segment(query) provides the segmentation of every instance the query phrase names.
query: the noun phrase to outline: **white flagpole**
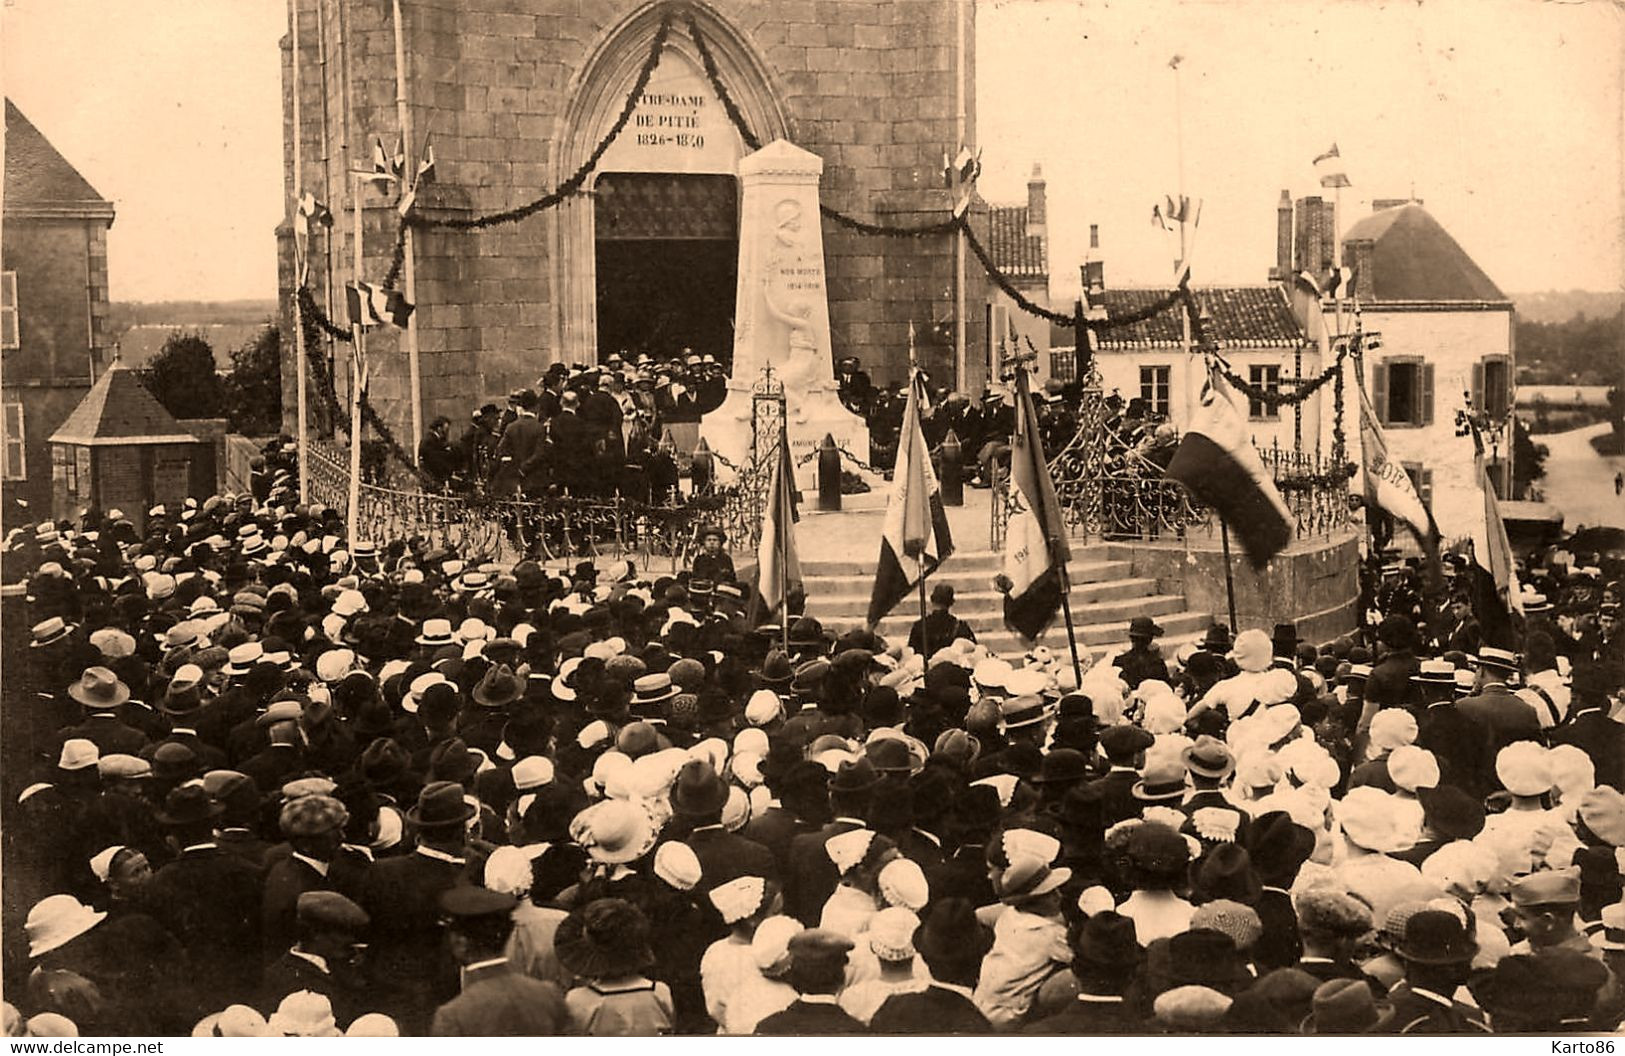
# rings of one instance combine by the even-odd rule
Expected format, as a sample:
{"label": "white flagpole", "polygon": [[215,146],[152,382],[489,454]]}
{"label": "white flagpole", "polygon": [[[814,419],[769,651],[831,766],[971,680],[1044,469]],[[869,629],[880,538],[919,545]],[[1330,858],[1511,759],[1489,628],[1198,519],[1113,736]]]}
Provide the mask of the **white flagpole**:
{"label": "white flagpole", "polygon": [[[304,276],[296,264],[293,313],[296,354],[296,387],[298,466],[298,493],[300,504],[308,504],[308,405],[306,347],[299,295],[303,288]],[[289,0],[292,48],[292,60],[293,198],[295,212],[299,209],[303,194],[302,155],[302,104],[299,0]],[[310,250],[308,217],[306,227],[307,234],[303,258],[307,262]]]}
{"label": "white flagpole", "polygon": [[[400,0],[392,0],[394,31],[396,101],[399,130],[403,149],[406,153],[397,191],[404,196],[416,180],[408,177],[415,172],[415,159],[411,149],[412,135],[406,89],[406,70],[402,6]],[[405,337],[409,375],[410,413],[413,463],[417,464],[422,437],[422,392],[417,315],[415,311],[406,320]],[[414,233],[403,215],[403,274],[404,294],[409,303],[416,304]]]}
{"label": "white flagpole", "polygon": [[[361,405],[362,388],[366,380],[365,347],[365,328],[360,319],[352,320],[352,370],[350,408],[350,477],[346,523],[351,544],[359,537],[359,514],[361,471],[361,439],[363,432]],[[358,298],[361,293],[363,262],[363,213],[362,202],[364,174],[352,174],[353,248],[353,277]]]}

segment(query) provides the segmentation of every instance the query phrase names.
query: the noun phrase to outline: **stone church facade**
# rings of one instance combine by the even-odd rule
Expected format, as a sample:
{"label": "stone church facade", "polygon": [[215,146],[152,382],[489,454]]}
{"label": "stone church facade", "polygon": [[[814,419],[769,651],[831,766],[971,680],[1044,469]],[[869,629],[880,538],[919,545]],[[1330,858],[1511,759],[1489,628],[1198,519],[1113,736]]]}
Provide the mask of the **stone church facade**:
{"label": "stone church facade", "polygon": [[[377,0],[295,0],[298,22],[283,39],[286,222],[278,229],[284,309],[289,327],[294,284],[293,209],[296,184],[330,207],[334,222],[309,238],[309,286],[318,304],[341,324],[354,258],[354,203],[361,194],[363,279],[377,284],[388,271],[398,218],[394,192],[349,175],[372,167],[375,139],[393,152],[405,113],[409,172],[430,141],[437,173],[417,194],[417,212],[428,219],[469,219],[521,206],[556,188],[588,157],[621,113],[664,19],[671,28],[643,97],[578,194],[525,220],[475,230],[415,229],[401,280],[417,307],[411,332],[378,326],[369,332],[370,399],[402,439],[440,413],[462,422],[474,407],[534,382],[550,363],[598,362],[615,351],[729,355],[738,235],[738,162],[749,151],[713,87],[692,32],[697,27],[729,97],[762,144],[783,138],[823,158],[822,204],[875,224],[917,225],[942,220],[955,203],[942,171],[961,144],[974,144],[974,4],[953,0],[401,0]],[[906,369],[911,321],[921,364],[940,382],[977,390],[984,379],[986,277],[953,235],[895,239],[855,233],[826,218],[822,221],[834,356],[857,355],[879,384],[899,382]],[[342,392],[347,352],[324,341]],[[412,345],[422,402],[413,415]],[[294,370],[283,369],[291,425]],[[972,218],[985,232],[985,205]]]}

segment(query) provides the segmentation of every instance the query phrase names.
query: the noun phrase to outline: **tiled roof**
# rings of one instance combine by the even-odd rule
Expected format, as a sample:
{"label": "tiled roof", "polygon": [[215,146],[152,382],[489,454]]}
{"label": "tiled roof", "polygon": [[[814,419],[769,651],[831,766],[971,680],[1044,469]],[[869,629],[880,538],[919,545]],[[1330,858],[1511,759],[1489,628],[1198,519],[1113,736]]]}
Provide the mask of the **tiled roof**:
{"label": "tiled roof", "polygon": [[[1292,311],[1285,291],[1278,285],[1234,287],[1196,287],[1193,291],[1202,314],[1209,318],[1210,336],[1226,348],[1295,347],[1304,339],[1303,330]],[[1179,347],[1183,339],[1182,310],[1177,304],[1148,319],[1115,329],[1094,328],[1097,348],[1104,350],[1128,350],[1142,348]],[[1125,316],[1144,309],[1171,294],[1168,288],[1106,289],[1103,302],[1109,318]],[[1052,345],[1070,346],[1075,338],[1070,327],[1053,328]]]}
{"label": "tiled roof", "polygon": [[113,208],[57,150],[8,98],[5,102],[5,168],[4,211],[8,216],[48,215],[113,219]]}
{"label": "tiled roof", "polygon": [[95,445],[181,443],[195,440],[140,382],[136,374],[116,359],[51,437],[50,442]]}
{"label": "tiled roof", "polygon": [[[1352,226],[1344,236],[1344,243],[1370,240],[1373,244],[1371,262],[1373,292],[1375,301],[1506,301],[1506,296],[1451,236],[1420,204],[1414,202],[1372,213]],[[1353,257],[1351,252],[1344,252],[1345,263]]]}
{"label": "tiled roof", "polygon": [[1027,235],[1028,211],[1027,206],[992,206],[990,210],[990,227],[988,253],[997,268],[1010,278],[1047,279],[1049,273],[1046,240],[1042,235]]}

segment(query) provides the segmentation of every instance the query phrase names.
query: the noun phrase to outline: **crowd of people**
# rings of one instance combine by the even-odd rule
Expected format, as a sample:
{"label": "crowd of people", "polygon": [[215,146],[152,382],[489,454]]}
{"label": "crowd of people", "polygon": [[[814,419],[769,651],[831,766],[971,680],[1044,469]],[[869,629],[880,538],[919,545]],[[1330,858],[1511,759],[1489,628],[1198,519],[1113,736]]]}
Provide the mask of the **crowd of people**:
{"label": "crowd of people", "polygon": [[1625,793],[1619,558],[1549,551],[1534,557],[1515,650],[1418,618],[1399,567],[1356,632],[1306,643],[1289,622],[1162,648],[1152,619],[1132,621],[1129,648],[1076,674],[1065,649],[995,657],[937,594],[934,622],[907,643],[798,616],[789,629],[751,626],[719,532],[689,572],[651,578],[630,565],[481,564],[444,549],[350,537],[337,510],[296,505],[274,478],[268,491],[13,529],[1,556],[9,618],[32,630],[6,661],[3,829],[5,1030],[12,1035],[263,1035],[1436,1033],[1615,1030],[1625,1014]]}
{"label": "crowd of people", "polygon": [[[430,421],[418,451],[418,466],[428,490],[536,499],[553,493],[596,498],[618,494],[656,503],[674,500],[680,461],[670,426],[697,423],[727,397],[726,367],[714,355],[683,354],[660,362],[646,354],[616,353],[597,366],[554,364],[532,387],[514,391],[502,407],[489,402],[476,409],[460,435],[453,436],[453,421],[443,415]],[[939,457],[950,432],[959,444],[965,481],[988,487],[999,464],[1008,462],[1008,438],[1014,422],[1014,395],[1007,382],[994,380],[976,397],[933,384],[926,374],[928,398],[921,410],[922,429],[930,450]],[[908,395],[904,384],[878,388],[856,357],[843,357],[834,374],[842,405],[864,419],[872,437],[869,451],[850,453],[882,469],[893,462]],[[1139,396],[1126,401],[1115,392],[1107,397],[1108,458],[1121,470],[1165,468],[1177,439],[1170,425],[1150,411]],[[1077,432],[1081,388],[1053,379],[1033,394],[1048,451],[1061,451]]]}

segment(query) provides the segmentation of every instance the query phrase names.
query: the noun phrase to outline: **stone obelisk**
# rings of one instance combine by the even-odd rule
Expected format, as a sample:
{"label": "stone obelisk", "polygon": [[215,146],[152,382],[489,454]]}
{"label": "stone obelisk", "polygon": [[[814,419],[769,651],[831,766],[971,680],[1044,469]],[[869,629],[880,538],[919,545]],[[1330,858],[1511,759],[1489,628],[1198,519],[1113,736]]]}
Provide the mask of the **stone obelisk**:
{"label": "stone obelisk", "polygon": [[[818,190],[822,159],[785,141],[778,139],[739,161],[742,195],[734,343],[728,395],[722,406],[703,419],[700,431],[710,446],[736,465],[744,465],[751,455],[753,394],[770,366],[773,380],[783,385],[786,401],[786,419],[793,459],[798,463],[828,435],[862,460],[870,456],[866,422],[841,405],[834,376]],[[815,487],[816,459],[798,467],[797,480],[804,487]]]}

